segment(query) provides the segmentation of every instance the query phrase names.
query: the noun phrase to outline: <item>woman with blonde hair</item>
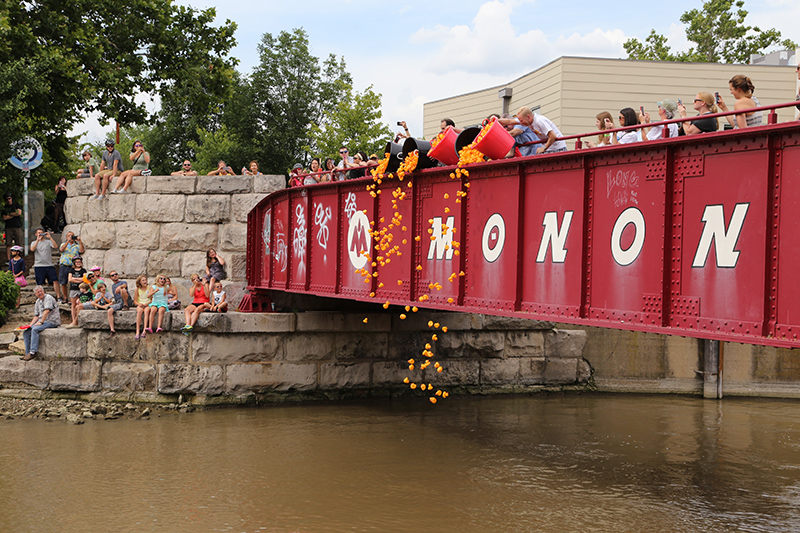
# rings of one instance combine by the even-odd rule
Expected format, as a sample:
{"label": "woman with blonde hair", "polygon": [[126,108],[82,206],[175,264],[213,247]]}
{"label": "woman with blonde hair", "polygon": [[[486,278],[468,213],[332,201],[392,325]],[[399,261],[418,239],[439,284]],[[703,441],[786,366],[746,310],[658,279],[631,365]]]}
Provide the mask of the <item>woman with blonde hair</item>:
{"label": "woman with blonde hair", "polygon": [[139,339],[145,337],[146,333],[145,328],[147,326],[148,308],[152,298],[147,296],[148,288],[148,280],[146,275],[141,275],[136,279],[135,286],[134,303],[136,307],[136,330],[135,339]]}
{"label": "woman with blonde hair", "polygon": [[[749,77],[742,75],[735,75],[729,82],[729,87],[731,95],[736,99],[735,103],[734,110],[751,110],[761,105],[758,99],[753,95],[755,88]],[[759,110],[725,117],[729,124],[734,128],[741,128],[759,126],[763,124],[763,112]],[[717,98],[717,103],[719,107],[723,112],[727,112],[728,108],[721,96]]]}
{"label": "woman with blonde hair", "polygon": [[[719,126],[716,118],[702,118],[689,122],[683,122],[685,135],[692,135],[702,133],[717,131]],[[693,107],[698,113],[699,116],[720,112],[714,102],[714,96],[708,92],[703,91],[698,93],[694,99]],[[685,107],[682,103],[678,103],[678,112],[683,119],[687,116]]]}
{"label": "woman with blonde hair", "polygon": [[[613,122],[612,115],[606,111],[596,114],[596,126],[599,131],[603,131],[609,129],[613,129]],[[598,139],[596,143],[590,140],[585,141],[589,148],[601,147],[602,146],[607,146],[611,144],[610,134],[599,134]],[[610,128],[606,125],[606,120],[611,124]]]}
{"label": "woman with blonde hair", "polygon": [[163,321],[165,313],[168,312],[167,289],[166,283],[167,279],[165,275],[161,274],[156,277],[156,283],[150,287],[146,294],[147,297],[152,299],[148,306],[148,326],[145,332],[153,334],[153,323],[157,313],[158,316],[158,323],[156,333],[162,332]]}

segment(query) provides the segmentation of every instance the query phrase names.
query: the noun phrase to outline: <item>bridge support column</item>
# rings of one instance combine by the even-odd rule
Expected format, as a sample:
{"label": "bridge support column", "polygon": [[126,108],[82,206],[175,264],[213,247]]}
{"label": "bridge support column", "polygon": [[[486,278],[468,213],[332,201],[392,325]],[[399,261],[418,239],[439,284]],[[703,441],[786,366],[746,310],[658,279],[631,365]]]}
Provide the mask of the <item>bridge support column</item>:
{"label": "bridge support column", "polygon": [[704,361],[703,376],[704,382],[703,393],[703,397],[709,399],[722,399],[722,367],[723,353],[721,341],[715,340],[704,340]]}

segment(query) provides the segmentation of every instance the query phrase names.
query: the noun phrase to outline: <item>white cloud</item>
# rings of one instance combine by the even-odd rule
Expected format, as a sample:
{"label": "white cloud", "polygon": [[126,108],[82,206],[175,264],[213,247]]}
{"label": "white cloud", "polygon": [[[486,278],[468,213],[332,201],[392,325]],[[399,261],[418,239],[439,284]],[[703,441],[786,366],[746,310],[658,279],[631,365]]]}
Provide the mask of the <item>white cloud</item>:
{"label": "white cloud", "polygon": [[624,52],[622,45],[627,38],[619,28],[606,31],[597,29],[585,34],[576,33],[549,38],[542,30],[536,29],[521,32],[515,24],[515,3],[493,0],[481,5],[471,25],[444,26],[438,25],[432,28],[422,28],[409,37],[412,43],[430,45],[433,50],[422,62],[421,68],[426,72],[443,74],[459,72],[463,73],[513,77],[563,55],[576,55],[620,57]]}

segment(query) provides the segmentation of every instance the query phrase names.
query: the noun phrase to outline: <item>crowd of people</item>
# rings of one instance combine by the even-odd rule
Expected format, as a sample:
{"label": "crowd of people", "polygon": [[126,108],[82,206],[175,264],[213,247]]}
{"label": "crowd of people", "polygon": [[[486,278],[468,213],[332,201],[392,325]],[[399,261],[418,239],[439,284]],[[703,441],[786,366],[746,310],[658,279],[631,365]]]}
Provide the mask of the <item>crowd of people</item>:
{"label": "crowd of people", "polygon": [[374,153],[368,156],[365,152],[361,151],[356,152],[351,155],[348,146],[341,146],[339,150],[340,159],[337,164],[332,158],[324,158],[324,162],[319,158],[315,157],[310,161],[309,169],[305,169],[302,164],[298,163],[294,165],[290,172],[289,187],[348,180],[368,176],[370,168],[378,164],[379,157]]}
{"label": "crowd of people", "polygon": [[[159,273],[151,285],[146,275],[137,276],[133,290],[115,269],[108,272],[108,281],[102,277],[100,267],[95,265],[87,270],[83,264],[84,246],[80,238],[69,231],[60,247],[59,268],[56,272],[51,253],[56,244],[50,233],[40,228],[36,230],[36,241],[30,245],[35,259],[33,268],[36,281],[34,315],[31,321],[24,329],[25,353],[21,358],[27,362],[38,356],[39,334],[45,329],[61,326],[59,304],[70,304],[71,321],[65,328],[78,327],[78,316],[84,310],[98,310],[106,312],[111,337],[116,335],[115,312],[131,309],[136,309],[135,339],[143,339],[149,334],[162,333],[165,313],[181,309],[177,288],[168,276]],[[184,310],[185,322],[182,333],[189,336],[202,312],[226,313],[229,304],[222,283],[227,278],[225,260],[211,247],[206,254],[205,275],[192,274],[190,294],[192,301]],[[26,268],[21,246],[11,246],[9,267],[19,285],[26,286],[25,272]],[[44,288],[52,282],[54,294],[49,294]]]}

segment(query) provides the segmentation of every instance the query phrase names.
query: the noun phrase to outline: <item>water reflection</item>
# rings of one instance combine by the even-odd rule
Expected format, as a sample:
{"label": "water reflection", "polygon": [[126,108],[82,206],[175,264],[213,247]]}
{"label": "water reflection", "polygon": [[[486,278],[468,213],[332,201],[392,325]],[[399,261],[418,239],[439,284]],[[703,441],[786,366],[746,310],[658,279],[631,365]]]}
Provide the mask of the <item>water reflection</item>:
{"label": "water reflection", "polygon": [[408,400],[213,411],[138,421],[91,422],[81,427],[37,421],[15,421],[0,423],[0,531],[477,531],[564,531],[587,530],[644,531],[772,531],[800,529],[799,417],[795,402],[727,399],[721,403],[694,398],[590,395],[453,399],[436,405]]}

